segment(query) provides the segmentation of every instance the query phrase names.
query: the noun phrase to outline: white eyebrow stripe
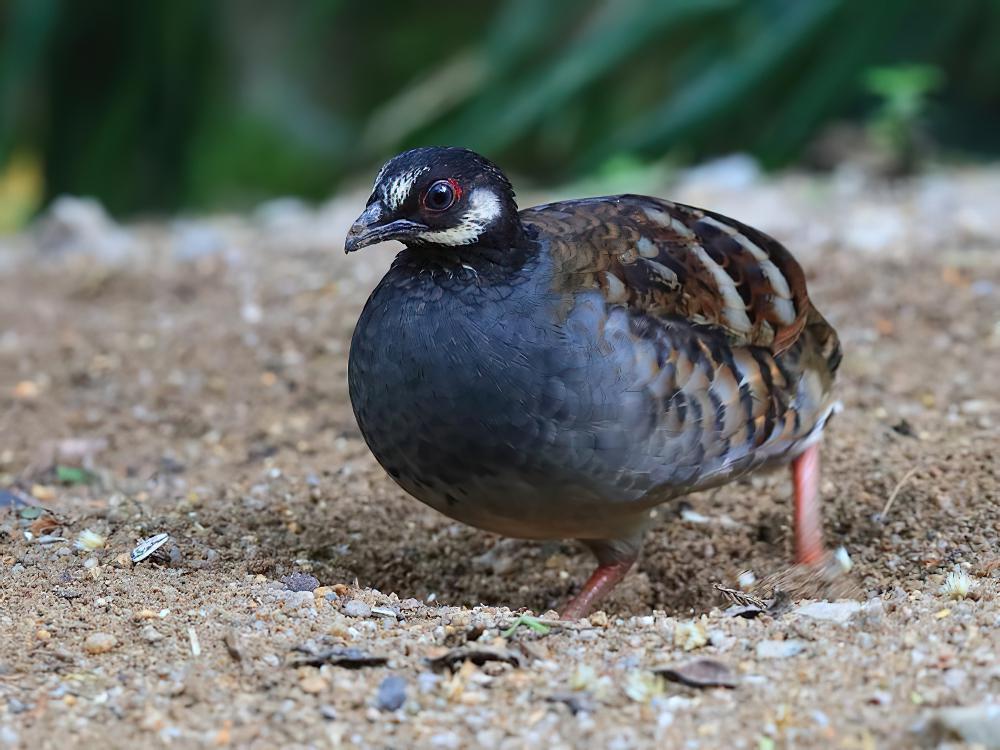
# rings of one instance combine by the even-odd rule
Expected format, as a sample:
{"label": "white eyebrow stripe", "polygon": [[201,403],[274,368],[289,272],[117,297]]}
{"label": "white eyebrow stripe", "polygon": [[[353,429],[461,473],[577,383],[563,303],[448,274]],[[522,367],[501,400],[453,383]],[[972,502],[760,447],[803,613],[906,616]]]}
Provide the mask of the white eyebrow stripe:
{"label": "white eyebrow stripe", "polygon": [[[383,198],[389,210],[396,210],[403,204],[410,193],[414,184],[420,175],[427,171],[431,168],[425,166],[404,173],[396,177],[385,187]],[[376,186],[382,176],[381,172],[376,179]]]}
{"label": "white eyebrow stripe", "polygon": [[480,187],[472,191],[469,201],[469,206],[458,225],[447,229],[427,231],[417,235],[419,239],[441,245],[456,246],[470,244],[476,241],[484,231],[501,213],[501,202],[497,195],[489,189]]}

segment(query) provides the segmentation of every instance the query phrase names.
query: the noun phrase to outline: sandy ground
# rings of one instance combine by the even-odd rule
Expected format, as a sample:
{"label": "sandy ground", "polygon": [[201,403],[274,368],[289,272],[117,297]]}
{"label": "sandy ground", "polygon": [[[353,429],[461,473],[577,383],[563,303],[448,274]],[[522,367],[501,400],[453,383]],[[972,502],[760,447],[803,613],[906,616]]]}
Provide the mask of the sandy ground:
{"label": "sandy ground", "polygon": [[[0,747],[467,747],[900,748],[959,738],[1000,742],[1000,712],[990,721],[987,705],[1000,702],[1000,301],[1000,170],[956,171],[894,185],[871,183],[847,171],[830,180],[792,175],[764,182],[737,168],[694,172],[660,193],[725,212],[777,235],[807,266],[813,298],[841,333],[846,354],[839,381],[844,408],[824,443],[826,536],[851,555],[850,599],[824,608],[797,599],[815,591],[789,586],[794,601],[755,618],[735,617],[713,584],[768,593],[766,578],[787,566],[790,485],[784,473],[758,477],[663,508],[636,572],[589,622],[509,629],[526,610],[548,618],[588,574],[592,560],[570,542],[509,542],[451,522],[405,496],[379,469],[361,441],[347,399],[345,376],[348,340],[363,300],[391,258],[392,247],[343,257],[342,236],[365,196],[346,195],[314,211],[288,201],[266,205],[252,215],[115,226],[79,203],[64,203],[43,225],[0,244],[0,660]],[[720,663],[733,687],[692,687],[666,680],[654,670],[699,658]],[[169,532],[166,565],[128,562],[136,539]],[[944,581],[958,570],[972,579],[968,598],[951,598]],[[79,550],[75,543],[86,528],[99,535]]]}

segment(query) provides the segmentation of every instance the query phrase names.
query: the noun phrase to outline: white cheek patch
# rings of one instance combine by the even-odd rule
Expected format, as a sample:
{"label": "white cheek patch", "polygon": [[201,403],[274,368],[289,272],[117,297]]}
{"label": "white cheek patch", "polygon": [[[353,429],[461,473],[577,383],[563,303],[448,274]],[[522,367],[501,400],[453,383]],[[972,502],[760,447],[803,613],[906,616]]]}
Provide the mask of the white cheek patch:
{"label": "white cheek patch", "polygon": [[458,225],[446,229],[427,231],[417,235],[419,239],[441,245],[456,246],[474,243],[482,235],[483,231],[501,215],[501,201],[496,194],[485,188],[476,188],[470,195],[469,204]]}
{"label": "white cheek patch", "polygon": [[[383,198],[387,208],[391,211],[398,209],[406,200],[412,190],[414,184],[422,173],[429,171],[429,167],[422,167],[402,174],[392,180],[383,190]],[[379,176],[376,180],[376,185],[381,176],[381,172]]]}

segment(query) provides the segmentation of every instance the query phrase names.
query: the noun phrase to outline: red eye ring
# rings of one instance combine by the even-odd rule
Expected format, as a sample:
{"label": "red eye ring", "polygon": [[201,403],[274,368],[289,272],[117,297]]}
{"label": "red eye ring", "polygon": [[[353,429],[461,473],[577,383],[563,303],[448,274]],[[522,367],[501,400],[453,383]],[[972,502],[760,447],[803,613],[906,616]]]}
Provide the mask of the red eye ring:
{"label": "red eye ring", "polygon": [[453,179],[437,180],[430,185],[421,198],[421,203],[425,209],[435,212],[441,212],[449,209],[458,201],[462,193],[460,185]]}

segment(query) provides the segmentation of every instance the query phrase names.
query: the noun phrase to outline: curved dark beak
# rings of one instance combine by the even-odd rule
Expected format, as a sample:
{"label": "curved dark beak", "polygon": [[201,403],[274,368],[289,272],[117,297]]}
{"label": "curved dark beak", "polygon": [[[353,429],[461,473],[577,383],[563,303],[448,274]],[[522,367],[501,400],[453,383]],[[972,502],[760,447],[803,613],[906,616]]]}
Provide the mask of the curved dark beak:
{"label": "curved dark beak", "polygon": [[406,240],[427,229],[425,225],[403,219],[382,223],[385,212],[384,208],[380,201],[373,201],[358,218],[351,227],[346,237],[345,246],[345,253],[350,253],[370,245],[389,240]]}

